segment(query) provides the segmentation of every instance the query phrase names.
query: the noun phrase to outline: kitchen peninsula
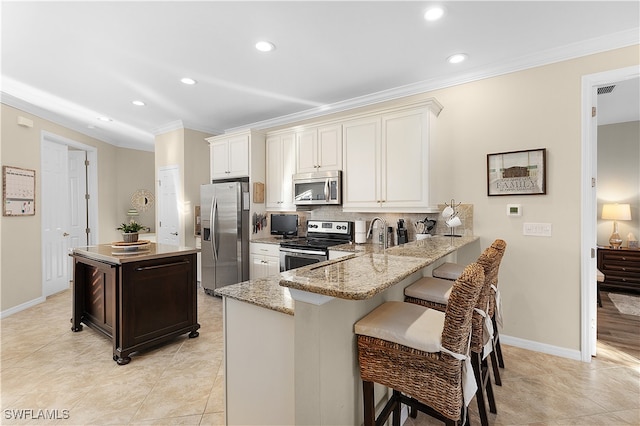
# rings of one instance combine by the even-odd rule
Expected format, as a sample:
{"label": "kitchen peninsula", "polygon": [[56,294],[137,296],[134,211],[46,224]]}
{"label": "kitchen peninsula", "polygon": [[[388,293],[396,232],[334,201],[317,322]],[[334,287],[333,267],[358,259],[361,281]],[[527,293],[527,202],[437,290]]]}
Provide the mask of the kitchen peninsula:
{"label": "kitchen peninsula", "polygon": [[[367,244],[361,245],[347,244],[330,248],[345,253],[344,257],[288,271],[270,277],[216,289],[216,294],[224,297],[225,372],[227,424],[287,424],[306,425],[361,424],[363,420],[361,385],[353,324],[385,301],[403,300],[403,289],[446,261],[466,263],[474,261],[480,253],[479,237],[453,238],[438,236],[382,250],[378,245]],[[384,398],[383,392],[377,392],[380,398]]]}
{"label": "kitchen peninsula", "polygon": [[130,251],[107,244],[75,248],[70,255],[73,259],[73,280],[72,332],[82,331],[82,323],[110,338],[113,343],[113,358],[120,366],[129,363],[131,353],[153,346],[185,333],[191,338],[198,336],[196,288],[196,255],[199,249],[151,243]]}

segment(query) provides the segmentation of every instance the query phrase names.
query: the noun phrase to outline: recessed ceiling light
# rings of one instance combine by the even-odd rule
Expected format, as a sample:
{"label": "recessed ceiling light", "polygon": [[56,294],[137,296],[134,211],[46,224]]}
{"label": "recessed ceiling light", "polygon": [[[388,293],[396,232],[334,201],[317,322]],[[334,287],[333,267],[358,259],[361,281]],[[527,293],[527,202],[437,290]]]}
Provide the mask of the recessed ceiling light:
{"label": "recessed ceiling light", "polygon": [[255,44],[255,48],[260,51],[263,52],[269,52],[275,49],[275,45],[273,43],[266,41],[260,41]]}
{"label": "recessed ceiling light", "polygon": [[188,85],[192,85],[196,84],[196,82],[195,80],[191,78],[186,77],[179,80],[184,84]]}
{"label": "recessed ceiling light", "polygon": [[463,53],[460,53],[449,56],[446,61],[452,64],[457,64],[462,62],[466,60],[468,56]]}
{"label": "recessed ceiling light", "polygon": [[142,101],[138,100],[134,100],[133,102],[132,100],[132,104],[138,106],[145,106],[145,103]]}
{"label": "recessed ceiling light", "polygon": [[426,11],[424,15],[424,19],[428,21],[436,21],[440,19],[444,16],[445,12],[444,8],[440,6],[435,6],[430,8]]}
{"label": "recessed ceiling light", "polygon": [[110,118],[105,116],[101,116],[96,118],[99,120],[105,122],[109,122],[114,121]]}

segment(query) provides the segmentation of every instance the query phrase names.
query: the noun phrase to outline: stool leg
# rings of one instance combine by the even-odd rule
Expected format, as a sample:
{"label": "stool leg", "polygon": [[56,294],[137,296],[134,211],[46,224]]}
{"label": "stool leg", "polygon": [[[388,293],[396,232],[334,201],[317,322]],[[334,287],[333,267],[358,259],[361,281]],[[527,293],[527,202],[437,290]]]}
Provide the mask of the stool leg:
{"label": "stool leg", "polygon": [[375,426],[375,412],[374,389],[374,383],[369,381],[363,381],[364,419],[364,426]]}
{"label": "stool leg", "polygon": [[482,377],[481,353],[471,352],[472,365],[477,386],[476,397],[478,408],[479,415],[481,422],[482,426],[488,426],[488,418],[484,396],[484,387]]}
{"label": "stool leg", "polygon": [[491,360],[491,364],[493,372],[494,380],[495,384],[499,386],[502,386],[499,368],[498,369],[499,363],[498,357],[496,353],[495,346],[494,349],[489,356],[490,356]]}
{"label": "stool leg", "polygon": [[393,416],[392,425],[395,426],[401,426],[401,412],[402,404],[400,401],[400,392],[396,390],[393,390],[393,397],[395,400],[395,406],[393,412]]}
{"label": "stool leg", "polygon": [[481,361],[482,381],[483,385],[486,391],[487,398],[489,406],[490,412],[496,414],[497,410],[495,399],[492,388],[489,372],[488,362],[486,358]]}
{"label": "stool leg", "polygon": [[494,350],[496,353],[498,359],[498,363],[500,367],[500,368],[504,368],[504,362],[500,344],[499,333],[497,323],[495,319],[495,316],[493,316],[492,319],[494,330]]}

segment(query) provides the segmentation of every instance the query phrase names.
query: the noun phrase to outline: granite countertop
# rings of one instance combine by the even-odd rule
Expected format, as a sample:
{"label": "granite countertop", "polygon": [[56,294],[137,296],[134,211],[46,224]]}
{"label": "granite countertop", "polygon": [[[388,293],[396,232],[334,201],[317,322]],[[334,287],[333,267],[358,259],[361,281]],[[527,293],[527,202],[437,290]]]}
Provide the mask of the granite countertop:
{"label": "granite countertop", "polygon": [[[380,245],[373,244],[353,245],[343,245],[354,250],[354,255],[305,267],[283,272],[280,285],[291,288],[310,292],[322,295],[354,300],[368,299],[417,271],[431,264],[437,260],[478,239],[478,237],[463,237],[455,238],[440,236],[426,239],[388,248],[383,251]],[[341,250],[339,245],[331,249]]]}
{"label": "granite countertop", "polygon": [[[215,290],[216,295],[231,298],[294,316],[294,301],[290,295],[289,288],[335,297],[353,300],[360,300],[370,298],[415,272],[427,266],[461,247],[478,240],[478,237],[468,237],[454,238],[439,236],[434,237],[397,246],[384,250],[377,244],[348,244],[331,247],[332,250],[348,251],[354,253],[341,258],[307,266],[260,279],[246,281],[238,284],[226,286]],[[252,242],[268,242],[261,239]]]}
{"label": "granite countertop", "polygon": [[294,315],[294,302],[291,296],[288,288],[279,285],[281,277],[279,274],[268,277],[254,280],[246,281],[238,284],[226,286],[216,289],[214,293],[219,296],[224,296],[290,315]]}
{"label": "granite countertop", "polygon": [[267,237],[251,239],[250,242],[252,243],[271,244],[278,245],[285,240],[283,237],[279,236],[271,236]]}
{"label": "granite countertop", "polygon": [[131,262],[169,257],[186,254],[196,253],[201,250],[196,248],[153,243],[151,241],[148,245],[142,246],[135,250],[127,251],[120,247],[114,247],[113,244],[104,244],[89,246],[78,247],[71,250],[70,254],[80,256],[99,261],[114,264],[121,264]]}

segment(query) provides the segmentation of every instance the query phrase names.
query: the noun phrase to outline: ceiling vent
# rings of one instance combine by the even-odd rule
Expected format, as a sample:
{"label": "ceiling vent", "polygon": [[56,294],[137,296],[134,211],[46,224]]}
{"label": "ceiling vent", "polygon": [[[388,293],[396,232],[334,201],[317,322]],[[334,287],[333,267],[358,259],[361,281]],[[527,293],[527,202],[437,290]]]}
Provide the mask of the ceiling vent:
{"label": "ceiling vent", "polygon": [[608,85],[610,86],[599,87],[597,90],[597,94],[599,95],[604,94],[608,94],[612,92],[616,86],[617,85]]}

